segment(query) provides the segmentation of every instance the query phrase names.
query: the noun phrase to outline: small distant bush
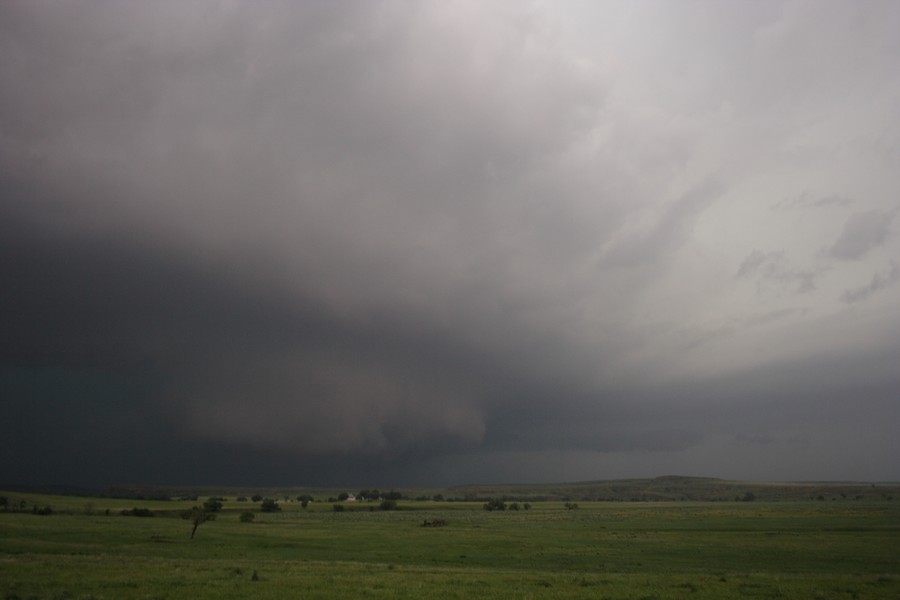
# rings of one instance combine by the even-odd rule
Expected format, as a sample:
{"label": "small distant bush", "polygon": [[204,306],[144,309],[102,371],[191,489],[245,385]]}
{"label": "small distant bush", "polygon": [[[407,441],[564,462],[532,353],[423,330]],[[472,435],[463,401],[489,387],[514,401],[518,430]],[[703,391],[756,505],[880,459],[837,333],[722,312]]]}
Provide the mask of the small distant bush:
{"label": "small distant bush", "polygon": [[570,502],[566,502],[564,505],[566,509],[570,510],[574,510],[579,508],[577,503]]}
{"label": "small distant bush", "polygon": [[276,500],[267,498],[262,500],[260,511],[265,512],[276,512],[281,511],[281,507],[278,505]]}
{"label": "small distant bush", "polygon": [[131,509],[122,510],[120,514],[124,516],[145,517],[150,517],[154,516],[152,510],[145,508],[133,508]]}
{"label": "small distant bush", "polygon": [[333,511],[336,512],[340,512],[344,511],[344,505],[340,504],[334,504],[333,507]]}
{"label": "small distant bush", "polygon": [[254,502],[259,502],[263,500],[263,498],[261,495],[257,494],[251,497],[251,500]]}
{"label": "small distant bush", "polygon": [[32,512],[37,515],[44,515],[44,516],[53,514],[53,509],[49,506],[39,507],[35,505]]}
{"label": "small distant bush", "polygon": [[240,516],[240,522],[246,523],[253,522],[255,518],[255,513],[248,511],[243,511]]}
{"label": "small distant bush", "polygon": [[397,502],[394,500],[386,499],[380,503],[379,508],[382,510],[395,510],[397,507]]}
{"label": "small distant bush", "polygon": [[505,502],[499,499],[489,499],[483,506],[484,510],[489,511],[502,511],[506,510],[507,506]]}
{"label": "small distant bush", "polygon": [[523,508],[526,510],[530,510],[531,508],[531,504],[527,502],[526,501],[523,505]]}
{"label": "small distant bush", "polygon": [[237,502],[247,502],[247,497],[243,496],[241,496],[236,499]]}
{"label": "small distant bush", "polygon": [[517,502],[513,502],[508,505],[508,509],[513,511],[517,511],[520,510],[520,506]]}

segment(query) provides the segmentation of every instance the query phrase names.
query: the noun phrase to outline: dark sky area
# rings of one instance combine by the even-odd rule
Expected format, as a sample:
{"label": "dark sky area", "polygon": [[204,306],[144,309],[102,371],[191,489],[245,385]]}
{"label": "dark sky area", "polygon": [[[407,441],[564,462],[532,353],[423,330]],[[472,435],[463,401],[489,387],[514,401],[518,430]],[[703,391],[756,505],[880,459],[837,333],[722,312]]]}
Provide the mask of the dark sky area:
{"label": "dark sky area", "polygon": [[5,1],[0,8],[0,483],[102,485],[115,483],[393,486],[565,481],[678,474],[766,480],[900,480],[900,2],[661,0],[504,2],[306,1]]}

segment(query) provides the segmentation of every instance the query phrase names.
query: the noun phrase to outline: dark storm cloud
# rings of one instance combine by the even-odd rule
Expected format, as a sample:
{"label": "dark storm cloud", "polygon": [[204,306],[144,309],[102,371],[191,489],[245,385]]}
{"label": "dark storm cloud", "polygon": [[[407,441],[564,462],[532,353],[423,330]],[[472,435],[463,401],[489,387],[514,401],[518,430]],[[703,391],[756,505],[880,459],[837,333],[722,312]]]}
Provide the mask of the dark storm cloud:
{"label": "dark storm cloud", "polygon": [[[271,5],[260,21],[242,25],[240,11],[161,4],[130,15],[121,7],[99,13],[10,5],[6,28],[8,79],[29,78],[29,94],[11,95],[4,116],[8,155],[16,157],[3,174],[7,189],[4,275],[19,284],[6,299],[4,354],[13,365],[148,368],[162,373],[162,410],[186,434],[298,452],[397,452],[410,445],[441,445],[445,436],[469,444],[481,441],[492,397],[512,397],[530,368],[497,358],[534,333],[520,332],[515,317],[540,297],[522,301],[521,291],[497,289],[533,255],[576,252],[588,230],[574,219],[550,215],[540,224],[531,217],[565,181],[537,174],[522,205],[509,203],[537,156],[566,145],[582,106],[587,110],[603,95],[596,86],[539,45],[530,59],[468,65],[519,43],[517,27],[497,16],[487,25],[502,36],[481,50],[466,48],[464,23],[439,30],[445,49],[419,45],[415,11],[387,4],[337,8],[324,4]],[[182,18],[172,31],[162,24],[176,15]],[[516,220],[538,225],[534,230],[519,227]],[[518,350],[524,364],[535,357]],[[434,31],[425,14],[419,24]]]}
{"label": "dark storm cloud", "polygon": [[[834,394],[825,412],[815,406],[825,380],[848,396],[861,389],[876,429],[893,415],[884,393],[895,381],[882,366],[890,351],[894,270],[882,270],[894,245],[891,172],[867,172],[845,148],[847,180],[821,182],[849,195],[799,193],[835,170],[816,139],[884,134],[892,104],[857,110],[890,83],[896,59],[882,44],[864,44],[858,53],[869,71],[842,57],[816,80],[815,40],[826,32],[843,48],[848,8],[829,4],[810,33],[801,4],[707,12],[698,4],[682,15],[663,2],[622,5],[382,2],[2,4],[0,15],[0,360],[5,439],[16,439],[15,451],[3,455],[0,480],[167,481],[390,482],[527,478],[589,477],[672,468],[717,470],[751,446],[781,450],[786,439],[812,439],[855,411]],[[879,20],[860,8],[867,39],[893,40],[893,8]],[[775,210],[741,200],[760,197],[754,187],[791,201]],[[840,225],[850,198],[876,197]],[[878,431],[854,457],[893,443]],[[802,309],[780,297],[782,290],[804,293]],[[773,148],[783,148],[784,168],[764,162]],[[28,439],[41,440],[48,451],[29,454]]]}

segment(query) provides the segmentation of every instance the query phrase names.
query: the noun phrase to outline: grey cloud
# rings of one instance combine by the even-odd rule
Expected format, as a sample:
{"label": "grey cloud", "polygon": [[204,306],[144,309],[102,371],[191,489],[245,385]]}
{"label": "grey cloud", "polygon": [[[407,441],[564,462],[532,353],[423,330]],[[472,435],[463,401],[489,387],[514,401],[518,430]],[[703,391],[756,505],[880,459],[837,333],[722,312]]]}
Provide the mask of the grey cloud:
{"label": "grey cloud", "polygon": [[896,263],[892,263],[889,269],[883,272],[876,272],[872,277],[868,284],[846,291],[843,296],[844,302],[852,304],[866,300],[870,296],[896,283],[900,278],[900,268]]}
{"label": "grey cloud", "polygon": [[699,214],[726,191],[721,182],[714,177],[689,190],[673,201],[664,205],[653,223],[632,233],[623,228],[619,236],[611,240],[604,250],[602,263],[614,266],[632,266],[651,263],[670,255],[677,246],[684,241]]}
{"label": "grey cloud", "polygon": [[772,311],[766,313],[753,315],[743,320],[744,324],[751,326],[765,325],[798,315],[802,315],[808,313],[808,308],[795,308],[791,307]]}
{"label": "grey cloud", "polygon": [[891,224],[895,213],[879,210],[853,213],[845,222],[840,237],[826,250],[829,256],[843,260],[856,260],[861,258],[868,252],[884,243],[891,231]]}
{"label": "grey cloud", "polygon": [[758,272],[766,265],[782,262],[783,256],[783,252],[773,252],[765,253],[759,250],[755,250],[744,259],[738,269],[737,274],[738,277],[746,277]]}
{"label": "grey cloud", "polygon": [[757,433],[749,434],[741,432],[736,437],[739,442],[747,444],[758,445],[769,445],[773,443],[773,437],[766,433]]}
{"label": "grey cloud", "polygon": [[804,293],[816,289],[816,280],[820,271],[816,269],[797,269],[790,264],[782,251],[766,252],[755,250],[746,256],[739,266],[736,274],[736,278],[756,278],[758,287],[771,286],[781,289],[785,289],[798,293]]}
{"label": "grey cloud", "polygon": [[772,205],[773,210],[803,209],[801,208],[825,208],[846,207],[851,206],[856,203],[853,199],[836,194],[817,197],[808,191],[804,191],[798,196],[782,200]]}

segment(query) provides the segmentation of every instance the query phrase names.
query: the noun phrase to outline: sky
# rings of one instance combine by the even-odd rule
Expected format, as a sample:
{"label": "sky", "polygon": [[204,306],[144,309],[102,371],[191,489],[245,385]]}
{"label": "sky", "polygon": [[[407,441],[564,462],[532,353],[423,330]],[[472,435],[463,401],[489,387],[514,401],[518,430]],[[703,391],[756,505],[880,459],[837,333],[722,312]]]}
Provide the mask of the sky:
{"label": "sky", "polygon": [[676,474],[755,480],[900,480],[900,10],[895,0],[740,0],[366,1],[91,1],[9,0],[0,8],[0,483],[98,486],[119,483],[263,485],[447,486],[466,483],[557,482]]}

